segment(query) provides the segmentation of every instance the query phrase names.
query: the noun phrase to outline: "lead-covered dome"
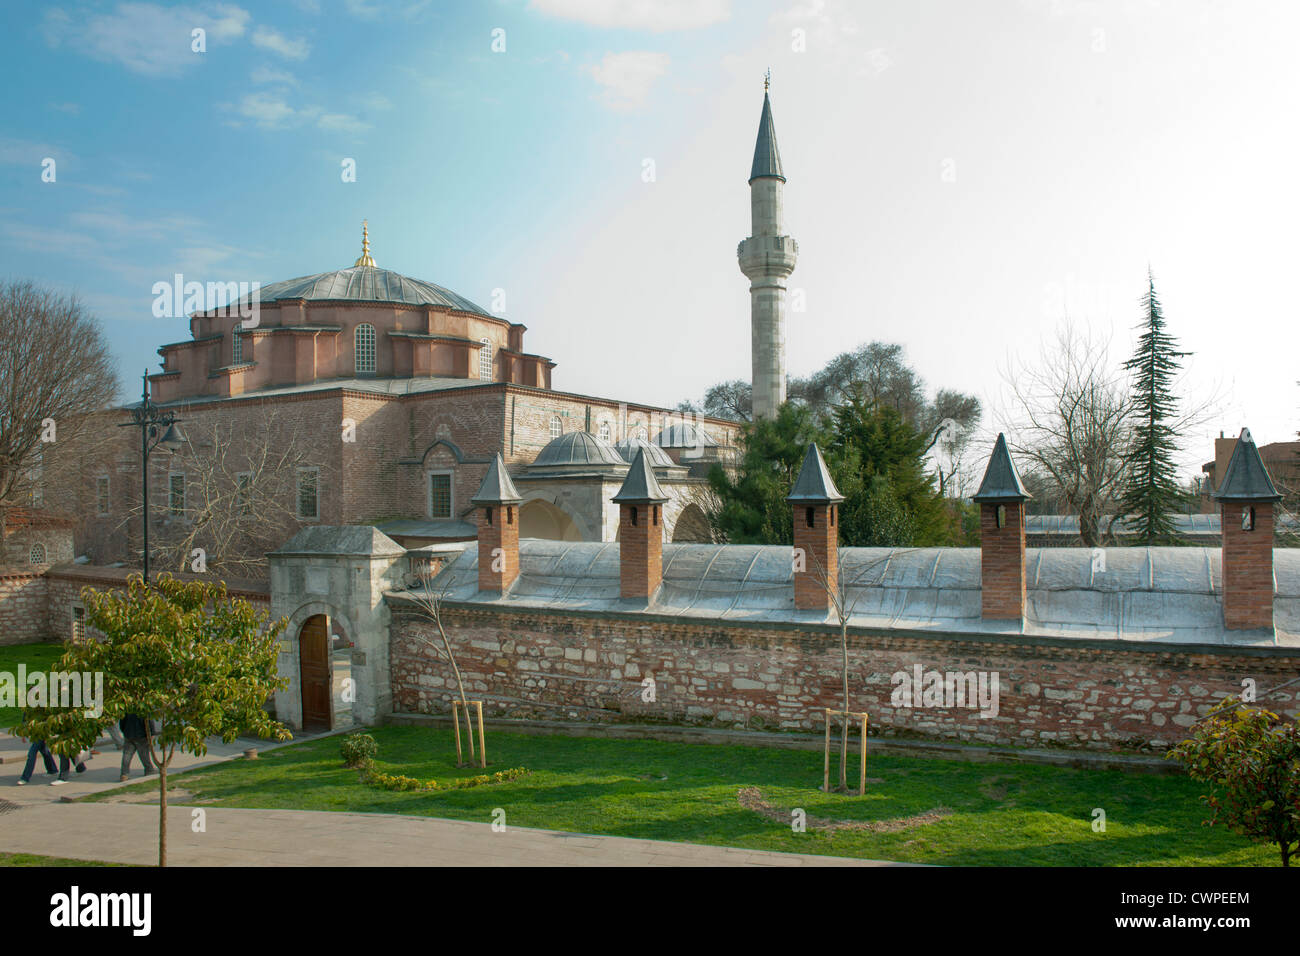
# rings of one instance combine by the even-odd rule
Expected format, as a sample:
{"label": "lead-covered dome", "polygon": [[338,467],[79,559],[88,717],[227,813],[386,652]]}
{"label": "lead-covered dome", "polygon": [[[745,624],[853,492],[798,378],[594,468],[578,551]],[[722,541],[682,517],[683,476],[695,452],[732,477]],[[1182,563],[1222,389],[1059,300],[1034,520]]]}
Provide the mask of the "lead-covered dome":
{"label": "lead-covered dome", "polygon": [[637,436],[629,436],[616,444],[614,448],[629,465],[633,462],[639,450],[644,450],[649,463],[652,468],[674,468],[678,467],[661,447]]}
{"label": "lead-covered dome", "polygon": [[574,431],[562,435],[554,439],[543,448],[530,467],[530,471],[541,469],[626,470],[628,465],[611,444],[586,431]]}
{"label": "lead-covered dome", "polygon": [[659,432],[654,441],[660,448],[696,448],[719,447],[719,443],[701,428],[687,422],[674,422]]}
{"label": "lead-covered dome", "polygon": [[285,300],[394,303],[406,305],[432,305],[492,317],[488,312],[470,300],[436,284],[373,266],[362,265],[303,277],[279,281],[260,288],[259,297],[262,304]]}

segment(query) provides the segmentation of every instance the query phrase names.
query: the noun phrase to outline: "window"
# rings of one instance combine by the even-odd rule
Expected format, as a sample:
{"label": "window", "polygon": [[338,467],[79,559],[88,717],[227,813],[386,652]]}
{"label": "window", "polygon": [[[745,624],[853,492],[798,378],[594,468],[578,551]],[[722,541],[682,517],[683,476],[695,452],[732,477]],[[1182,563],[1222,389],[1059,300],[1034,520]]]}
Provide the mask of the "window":
{"label": "window", "polygon": [[80,642],[85,640],[85,611],[84,607],[78,606],[74,606],[72,610],[71,637],[74,642]]}
{"label": "window", "polygon": [[360,324],[354,330],[354,366],[356,374],[374,374],[376,370],[376,353],[375,349],[376,335],[374,327],[368,324]]}
{"label": "window", "polygon": [[479,379],[486,381],[490,381],[494,380],[494,373],[493,352],[490,339],[484,338],[480,340],[482,346],[479,352]]}
{"label": "window", "polygon": [[319,469],[314,468],[299,469],[298,476],[297,499],[297,516],[301,519],[319,519],[319,500],[318,495]]}
{"label": "window", "polygon": [[1000,529],[1006,527],[1007,514],[1006,505],[997,505],[995,514],[996,520],[996,527]]}
{"label": "window", "polygon": [[111,505],[110,488],[110,480],[109,476],[99,476],[96,480],[97,515],[102,516],[106,516],[110,514]]}
{"label": "window", "polygon": [[639,427],[636,431],[635,435],[638,439],[648,441],[648,430],[644,427]]}
{"label": "window", "polygon": [[1255,508],[1251,506],[1243,508],[1242,517],[1242,522],[1241,526],[1243,531],[1252,531],[1255,527]]}
{"label": "window", "polygon": [[552,439],[559,438],[562,434],[563,430],[562,421],[557,415],[550,420],[550,435]]}
{"label": "window", "polygon": [[168,511],[170,515],[179,516],[184,514],[186,502],[186,482],[184,473],[170,473],[168,480]]}
{"label": "window", "polygon": [[32,566],[46,563],[46,551],[43,545],[39,543],[36,543],[31,546],[29,554],[29,562]]}
{"label": "window", "polygon": [[606,442],[610,441],[611,435],[611,429],[609,423],[603,420],[598,427],[598,436],[601,440]]}
{"label": "window", "polygon": [[250,471],[236,474],[236,513],[241,516],[252,514],[252,488],[253,476]]}
{"label": "window", "polygon": [[452,474],[448,472],[430,472],[428,486],[428,513],[431,518],[450,518],[452,514]]}
{"label": "window", "polygon": [[242,363],[243,359],[242,353],[243,349],[242,344],[242,337],[240,333],[238,321],[232,331],[232,364],[237,365]]}

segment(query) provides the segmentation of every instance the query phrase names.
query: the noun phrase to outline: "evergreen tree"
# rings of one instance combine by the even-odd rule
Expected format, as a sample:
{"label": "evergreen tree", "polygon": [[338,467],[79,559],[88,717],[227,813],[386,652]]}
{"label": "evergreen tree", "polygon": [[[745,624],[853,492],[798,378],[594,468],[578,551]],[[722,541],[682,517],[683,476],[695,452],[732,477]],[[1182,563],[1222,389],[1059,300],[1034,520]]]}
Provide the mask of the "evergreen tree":
{"label": "evergreen tree", "polygon": [[1123,367],[1133,374],[1133,438],[1128,460],[1128,476],[1120,498],[1120,513],[1127,519],[1136,538],[1147,545],[1171,540],[1175,531],[1171,515],[1185,506],[1185,494],[1178,484],[1174,456],[1178,448],[1178,440],[1171,423],[1176,412],[1177,400],[1171,391],[1174,379],[1181,366],[1180,359],[1189,353],[1177,351],[1175,339],[1166,332],[1166,323],[1154,285],[1153,276],[1149,270],[1147,292],[1141,301],[1143,311],[1142,332],[1134,355]]}

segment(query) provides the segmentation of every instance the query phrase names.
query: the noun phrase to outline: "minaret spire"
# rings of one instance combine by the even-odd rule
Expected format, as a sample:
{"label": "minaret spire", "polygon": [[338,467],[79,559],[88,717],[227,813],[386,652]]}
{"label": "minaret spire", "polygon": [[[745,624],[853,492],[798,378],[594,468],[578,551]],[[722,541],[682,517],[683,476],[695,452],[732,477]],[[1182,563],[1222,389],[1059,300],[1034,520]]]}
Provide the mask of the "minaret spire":
{"label": "minaret spire", "polygon": [[740,270],[750,279],[753,413],[755,418],[773,418],[786,397],[786,370],[785,355],[786,281],[797,261],[797,243],[783,232],[783,188],[786,181],[777,144],[769,93],[770,69],[764,78],[764,98],[749,180],[751,192],[751,235],[739,245],[738,254]]}
{"label": "minaret spire", "polygon": [[368,220],[363,220],[363,238],[362,255],[354,262],[354,267],[366,266],[371,267],[376,267],[376,263],[370,253],[368,235]]}

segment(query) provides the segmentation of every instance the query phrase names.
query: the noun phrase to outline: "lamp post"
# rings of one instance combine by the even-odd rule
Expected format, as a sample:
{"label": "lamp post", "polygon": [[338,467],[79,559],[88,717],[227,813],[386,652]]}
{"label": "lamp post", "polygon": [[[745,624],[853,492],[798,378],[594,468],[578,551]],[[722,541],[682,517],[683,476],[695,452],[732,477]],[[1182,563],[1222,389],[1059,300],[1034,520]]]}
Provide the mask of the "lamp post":
{"label": "lamp post", "polygon": [[146,370],[142,377],[143,381],[142,401],[139,406],[131,409],[132,421],[118,427],[137,427],[141,430],[143,563],[143,581],[147,585],[149,581],[148,509],[149,505],[148,482],[148,461],[150,453],[159,446],[174,454],[187,440],[177,424],[178,420],[174,412],[162,409],[150,400]]}

